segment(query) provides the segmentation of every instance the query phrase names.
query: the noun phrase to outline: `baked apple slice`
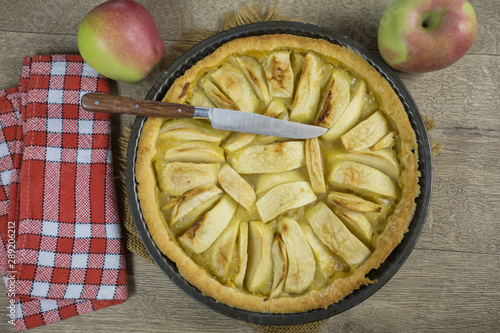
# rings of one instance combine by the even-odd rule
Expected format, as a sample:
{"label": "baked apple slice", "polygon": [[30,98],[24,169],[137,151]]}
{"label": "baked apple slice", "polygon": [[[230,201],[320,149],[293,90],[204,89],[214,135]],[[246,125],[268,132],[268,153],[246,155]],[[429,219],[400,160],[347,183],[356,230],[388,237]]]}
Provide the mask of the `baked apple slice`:
{"label": "baked apple slice", "polygon": [[[212,209],[219,200],[222,197],[223,193],[219,193],[208,199],[203,202],[181,218],[176,220],[175,222],[173,221],[170,222],[170,227],[176,236],[183,234],[191,225],[202,218],[202,216]],[[176,197],[174,200],[177,203],[180,197]],[[171,213],[166,215],[167,216],[171,216]]]}
{"label": "baked apple slice", "polygon": [[226,152],[230,153],[242,148],[249,144],[255,139],[256,135],[252,133],[232,132],[227,138],[221,145]]}
{"label": "baked apple slice", "polygon": [[294,169],[296,170],[285,171],[287,172],[278,173],[260,174],[256,182],[255,188],[255,192],[260,196],[267,191],[272,188],[278,185],[286,183],[297,182],[301,182],[308,181],[308,177],[303,169]]}
{"label": "baked apple slice", "polygon": [[366,85],[364,81],[358,80],[355,84],[351,98],[350,102],[334,124],[327,133],[325,133],[322,137],[328,140],[333,140],[337,139],[345,133],[355,126],[359,119],[363,109],[364,102],[366,95]]}
{"label": "baked apple slice", "polygon": [[354,162],[361,163],[379,170],[386,174],[395,180],[399,178],[400,167],[397,161],[396,154],[393,150],[372,150],[368,149],[362,151],[351,153],[346,154],[342,153],[333,155],[330,159],[330,161],[337,161],[341,160]]}
{"label": "baked apple slice", "polygon": [[319,273],[323,282],[327,281],[334,275],[335,271],[345,272],[349,270],[349,265],[346,264],[344,260],[330,250],[318,237],[314,232],[309,224],[303,223],[301,226],[303,232],[315,256]]}
{"label": "baked apple slice", "polygon": [[269,190],[269,191],[257,200],[256,205],[257,210],[263,222],[268,222],[284,212],[296,208],[304,206],[316,200],[316,196],[313,191],[308,182],[294,182],[292,183],[286,183],[278,185]]}
{"label": "baked apple slice", "polygon": [[317,112],[320,97],[321,87],[321,60],[318,56],[311,52],[308,52],[305,57],[305,63],[297,87],[295,96],[290,115],[290,120],[296,122],[311,123]]}
{"label": "baked apple slice", "polygon": [[326,192],[326,187],[324,177],[323,158],[318,138],[313,138],[311,139],[307,139],[305,145],[305,151],[306,165],[310,180],[312,189],[316,193],[320,194]]}
{"label": "baked apple slice", "polygon": [[269,296],[272,283],[273,275],[273,265],[272,250],[271,250],[274,234],[272,226],[258,221],[250,221],[249,226],[248,253],[248,264],[245,282],[248,290],[253,293],[257,293]]}
{"label": "baked apple slice", "polygon": [[268,116],[273,118],[277,118],[283,120],[289,120],[288,109],[284,101],[279,99],[273,99],[263,114],[263,115]]}
{"label": "baked apple slice", "polygon": [[169,143],[172,141],[206,141],[219,143],[227,136],[229,132],[214,129],[210,124],[210,123],[204,120],[184,119],[173,119],[167,121],[162,125],[158,139],[160,144]]}
{"label": "baked apple slice", "polygon": [[396,139],[398,135],[398,131],[391,131],[378,142],[369,149],[374,150],[388,149],[391,148],[396,145]]}
{"label": "baked apple slice", "polygon": [[292,98],[294,89],[294,75],[291,63],[290,56],[291,52],[286,50],[278,50],[270,53],[267,57],[265,65],[265,74],[267,79],[270,95],[273,97]]}
{"label": "baked apple slice", "polygon": [[201,253],[208,249],[227,227],[233,217],[237,207],[237,203],[228,195],[224,195],[213,209],[206,213],[203,217],[188,228],[178,239],[180,244],[186,249],[195,253]]}
{"label": "baked apple slice", "polygon": [[248,210],[252,209],[256,201],[256,195],[252,187],[232,168],[228,164],[224,164],[220,169],[218,173],[218,179],[219,183],[226,193],[227,193],[237,202],[241,205]]}
{"label": "baked apple slice", "polygon": [[206,201],[222,193],[222,190],[213,184],[206,184],[188,191],[181,196],[177,198],[177,204],[172,208],[170,223],[172,224],[183,218],[197,207]]}
{"label": "baked apple slice", "polygon": [[215,184],[217,180],[217,175],[219,167],[219,163],[201,163],[179,162],[174,162],[170,163],[166,163],[159,178],[159,186],[161,190],[173,196],[178,196],[182,195],[186,192],[200,186],[207,184]]}
{"label": "baked apple slice", "polygon": [[267,83],[266,77],[263,69],[258,60],[250,56],[236,56],[232,61],[233,64],[242,71],[245,76],[252,86],[258,98],[266,104],[271,100]]}
{"label": "baked apple slice", "polygon": [[300,141],[288,141],[264,145],[257,145],[247,146],[230,154],[227,159],[238,173],[243,174],[275,173],[282,172],[305,166],[304,142]]}
{"label": "baked apple slice", "polygon": [[316,268],[316,261],[313,252],[302,231],[299,225],[294,219],[288,218],[281,218],[277,223],[278,230],[286,246],[288,261],[288,269],[284,285],[284,289],[287,293],[294,294],[299,294],[309,289],[314,279]]}
{"label": "baked apple slice", "polygon": [[288,261],[285,243],[283,241],[279,234],[276,233],[273,242],[272,247],[273,269],[273,281],[271,289],[270,296],[272,298],[278,297],[282,292],[285,281],[287,275],[288,267]]}
{"label": "baked apple slice", "polygon": [[206,77],[202,80],[201,85],[205,93],[210,100],[216,107],[226,109],[235,110],[239,110],[238,105],[230,98],[224,94],[221,90],[215,83],[211,81],[209,77]]}
{"label": "baked apple slice", "polygon": [[364,199],[358,196],[351,194],[340,192],[331,191],[328,195],[328,199],[338,205],[342,207],[353,211],[371,213],[376,213],[381,211],[381,205]]}
{"label": "baked apple slice", "polygon": [[187,141],[174,146],[166,151],[162,159],[167,162],[183,162],[206,163],[225,162],[224,149],[213,142],[199,141]]}
{"label": "baked apple slice", "polygon": [[377,143],[391,131],[390,125],[387,119],[381,111],[377,111],[369,117],[358,124],[356,126],[340,137],[346,151],[351,152],[363,150],[371,147]]}
{"label": "baked apple slice", "polygon": [[334,211],[334,212],[354,235],[359,239],[366,245],[369,246],[372,240],[373,233],[372,226],[368,220],[363,213],[349,210],[338,207]]}
{"label": "baked apple slice", "polygon": [[256,111],[260,102],[256,95],[252,86],[243,73],[228,62],[213,72],[211,76],[219,87],[220,87],[223,93],[227,96],[237,105],[239,110],[252,113]]}
{"label": "baked apple slice", "polygon": [[206,259],[207,265],[210,270],[213,274],[221,279],[225,279],[229,272],[230,266],[233,261],[233,257],[236,251],[236,242],[238,234],[240,220],[236,218],[231,221],[227,227],[203,255]]}
{"label": "baked apple slice", "polygon": [[235,286],[239,287],[243,287],[244,279],[246,274],[248,259],[248,243],[249,231],[248,222],[241,222],[239,228],[238,232],[237,245],[237,254],[238,252],[237,267],[233,279]]}
{"label": "baked apple slice", "polygon": [[348,189],[361,194],[371,195],[376,194],[392,198],[398,197],[398,186],[396,182],[384,173],[372,167],[359,163],[348,161],[338,161],[333,164],[328,180],[333,185],[344,189]]}
{"label": "baked apple slice", "polygon": [[350,79],[346,72],[344,71],[335,70],[332,74],[332,81],[327,92],[326,93],[316,120],[316,125],[328,128],[331,128],[339,119],[350,102]]}
{"label": "baked apple slice", "polygon": [[189,100],[189,104],[196,106],[209,108],[214,107],[216,107],[211,101],[206,94],[201,88],[198,88],[194,89],[191,95]]}
{"label": "baked apple slice", "polygon": [[306,211],[306,217],[313,230],[320,240],[329,247],[332,251],[338,255],[348,264],[356,267],[362,264],[372,253],[367,246],[351,233],[341,220],[322,202],[318,203]]}

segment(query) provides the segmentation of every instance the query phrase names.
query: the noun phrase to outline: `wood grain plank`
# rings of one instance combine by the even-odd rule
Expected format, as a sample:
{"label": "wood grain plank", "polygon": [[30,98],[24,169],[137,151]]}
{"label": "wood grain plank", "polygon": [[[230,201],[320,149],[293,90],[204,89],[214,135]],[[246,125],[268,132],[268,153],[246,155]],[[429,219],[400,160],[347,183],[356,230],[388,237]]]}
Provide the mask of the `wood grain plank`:
{"label": "wood grain plank", "polygon": [[490,56],[466,55],[453,66],[439,71],[418,75],[403,73],[398,73],[417,103],[421,113],[432,116],[436,120],[438,128],[458,128],[469,129],[476,132],[484,130],[486,133],[500,130],[500,114],[496,106],[500,104],[500,97],[498,93],[500,86],[500,74],[498,70],[500,63],[500,56]]}
{"label": "wood grain plank", "polygon": [[[500,256],[496,254],[474,254],[459,252],[415,249],[401,269],[390,281],[371,297],[357,306],[325,321],[319,332],[450,332],[468,332],[475,327],[481,327],[480,332],[494,332],[499,324],[498,305],[500,301],[500,292],[496,287],[500,282],[498,271],[500,264]],[[152,332],[254,332],[252,328],[245,323],[222,316],[204,307],[184,294],[151,264],[134,255],[128,256],[129,272],[133,277],[130,281],[132,288],[129,299],[123,304],[104,309],[31,330],[35,332],[83,332],[90,326],[94,332],[105,332],[115,325],[127,328],[127,332],[141,332],[145,330]],[[0,331],[6,332],[14,331],[5,322],[0,321]],[[0,317],[7,313],[5,309],[0,309]],[[0,302],[6,301],[5,295],[0,295]]]}
{"label": "wood grain plank", "polygon": [[434,160],[434,182],[430,213],[418,244],[421,248],[467,252],[494,253],[500,253],[500,235],[492,230],[498,230],[498,224],[500,220],[500,175],[497,168],[500,163],[500,131],[494,131],[487,133],[478,130],[446,129],[435,128],[432,133],[435,139],[444,145],[443,149]]}
{"label": "wood grain plank", "polygon": [[[434,182],[431,209],[424,228],[415,249],[401,269],[380,291],[354,308],[325,321],[319,332],[497,332],[500,324],[500,280],[500,235],[497,231],[500,220],[500,111],[499,77],[500,57],[500,3],[495,0],[470,0],[478,13],[479,26],[477,40],[468,54],[453,66],[441,71],[419,75],[397,73],[413,95],[422,113],[432,116],[438,122],[430,135],[445,147],[434,159]],[[28,332],[108,332],[120,329],[129,332],[256,332],[250,325],[213,312],[185,295],[155,266],[130,253],[127,257],[130,295],[126,303],[34,329]],[[88,11],[103,0],[81,1],[50,0],[42,2],[33,0],[19,1],[0,0],[0,90],[17,84],[24,55],[77,52],[76,35],[79,23]],[[157,79],[184,47],[180,41],[193,38],[195,31],[218,31],[224,14],[237,11],[248,0],[218,1],[185,0],[181,1],[140,0],[152,13],[167,48],[165,60],[139,85],[131,85],[112,82],[112,93],[143,99]],[[391,0],[288,1],[290,0],[262,1],[261,5],[264,12],[272,5],[284,16],[297,21],[311,23],[332,29],[356,40],[376,54],[376,37],[379,18]],[[15,332],[7,322],[7,298],[0,286],[0,332]],[[134,117],[113,117],[113,130],[116,134],[133,122]]]}
{"label": "wood grain plank", "polygon": [[[129,287],[129,298],[125,303],[109,307],[90,313],[66,319],[46,326],[33,329],[28,332],[89,332],[90,328],[94,332],[111,332],[119,327],[129,332],[220,332],[224,331],[233,332],[253,332],[254,330],[246,323],[226,317],[207,308],[189,297],[168,279],[156,266],[133,254],[129,253],[126,258]],[[14,332],[12,325],[8,324],[6,319],[8,310],[5,305],[0,307],[0,332]],[[0,304],[9,304],[4,292],[0,293]]]}
{"label": "wood grain plank", "polygon": [[445,251],[421,250],[415,249],[404,265],[390,281],[369,299],[349,310],[326,321],[319,332],[461,332],[466,333],[474,331],[485,332],[496,332],[500,323],[499,311],[500,291],[496,288],[500,282],[498,271],[500,256],[496,254],[475,254]]}
{"label": "wood grain plank", "polygon": [[[323,0],[297,1],[291,6],[289,0],[278,0],[270,1],[260,0],[260,6],[264,12],[273,6],[285,17],[293,20],[315,24],[332,29],[358,41],[367,47],[376,50],[376,39],[380,18],[391,0],[375,1],[354,1],[350,0],[328,1]],[[82,1],[78,2],[57,0],[46,1],[26,0],[21,2],[1,0],[0,31],[39,32],[57,34],[76,34],[80,23],[86,13],[102,1]],[[146,0],[140,1],[153,15],[163,40],[182,40],[190,29],[197,29],[215,31],[219,30],[224,13],[236,12],[240,6],[248,4],[247,0],[219,1],[200,1],[196,0],[174,1],[164,1]],[[495,0],[471,1],[476,10],[479,22],[478,39],[471,50],[472,54],[498,54],[500,47],[500,39],[497,32],[500,28],[500,9]]]}

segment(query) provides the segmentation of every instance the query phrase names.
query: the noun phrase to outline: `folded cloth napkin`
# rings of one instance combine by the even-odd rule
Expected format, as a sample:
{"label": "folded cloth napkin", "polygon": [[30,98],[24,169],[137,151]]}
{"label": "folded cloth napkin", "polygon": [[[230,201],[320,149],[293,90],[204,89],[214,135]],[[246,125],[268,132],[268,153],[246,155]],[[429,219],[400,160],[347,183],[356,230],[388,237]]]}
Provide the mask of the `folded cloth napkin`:
{"label": "folded cloth napkin", "polygon": [[11,323],[20,331],[54,322],[73,316],[123,302],[128,297],[124,255],[112,170],[109,114],[87,112],[80,105],[81,96],[87,92],[109,93],[109,82],[92,69],[77,55],[30,56],[25,58],[19,87],[0,91],[0,269],[6,283]]}

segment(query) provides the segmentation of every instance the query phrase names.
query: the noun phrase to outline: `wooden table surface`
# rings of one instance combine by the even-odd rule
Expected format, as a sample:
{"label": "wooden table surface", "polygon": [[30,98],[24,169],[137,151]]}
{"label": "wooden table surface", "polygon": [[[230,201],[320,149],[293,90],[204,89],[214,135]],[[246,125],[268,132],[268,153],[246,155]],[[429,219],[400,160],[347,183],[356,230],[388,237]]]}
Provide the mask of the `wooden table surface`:
{"label": "wooden table surface", "polygon": [[[469,53],[453,66],[437,72],[417,75],[398,73],[414,97],[422,114],[431,116],[437,123],[430,136],[445,146],[434,158],[434,181],[431,207],[425,226],[414,251],[396,275],[380,290],[361,304],[324,322],[318,332],[498,332],[500,324],[500,171],[500,101],[499,92],[500,42],[500,2],[496,0],[471,0],[478,16],[479,26],[477,39]],[[34,332],[110,332],[114,331],[143,332],[255,332],[254,328],[243,322],[231,319],[211,311],[188,297],[166,278],[158,268],[134,254],[127,253],[130,297],[125,303],[30,330]],[[0,0],[0,90],[17,85],[24,55],[78,52],[76,37],[79,24],[86,13],[102,1],[25,0],[21,1]],[[370,50],[377,54],[376,37],[379,19],[390,0],[274,0],[273,4],[279,13],[288,18],[333,29],[361,43]],[[165,45],[167,58],[175,54],[179,42],[189,38],[192,32],[198,30],[218,31],[224,14],[234,12],[247,1],[142,0],[154,17]],[[168,64],[167,59],[140,85],[113,84],[113,92],[126,96],[143,98]],[[0,291],[0,332],[15,332],[7,322],[7,299],[4,292]],[[131,124],[132,118],[120,117],[114,119],[115,131]],[[262,10],[268,10],[270,2],[261,1]]]}

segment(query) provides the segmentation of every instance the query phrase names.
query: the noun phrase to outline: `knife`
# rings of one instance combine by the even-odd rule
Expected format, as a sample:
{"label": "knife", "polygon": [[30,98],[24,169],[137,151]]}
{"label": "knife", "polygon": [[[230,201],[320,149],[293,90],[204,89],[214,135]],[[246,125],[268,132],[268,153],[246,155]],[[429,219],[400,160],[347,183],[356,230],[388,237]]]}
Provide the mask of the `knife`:
{"label": "knife", "polygon": [[252,113],[225,109],[200,107],[189,105],[162,102],[150,100],[137,99],[112,95],[96,93],[88,93],[82,96],[81,103],[84,109],[88,111],[95,112],[118,113],[152,117],[185,118],[209,118],[213,128],[217,129],[274,136],[297,139],[305,139],[317,137],[325,134],[328,130],[327,128],[287,121]]}

